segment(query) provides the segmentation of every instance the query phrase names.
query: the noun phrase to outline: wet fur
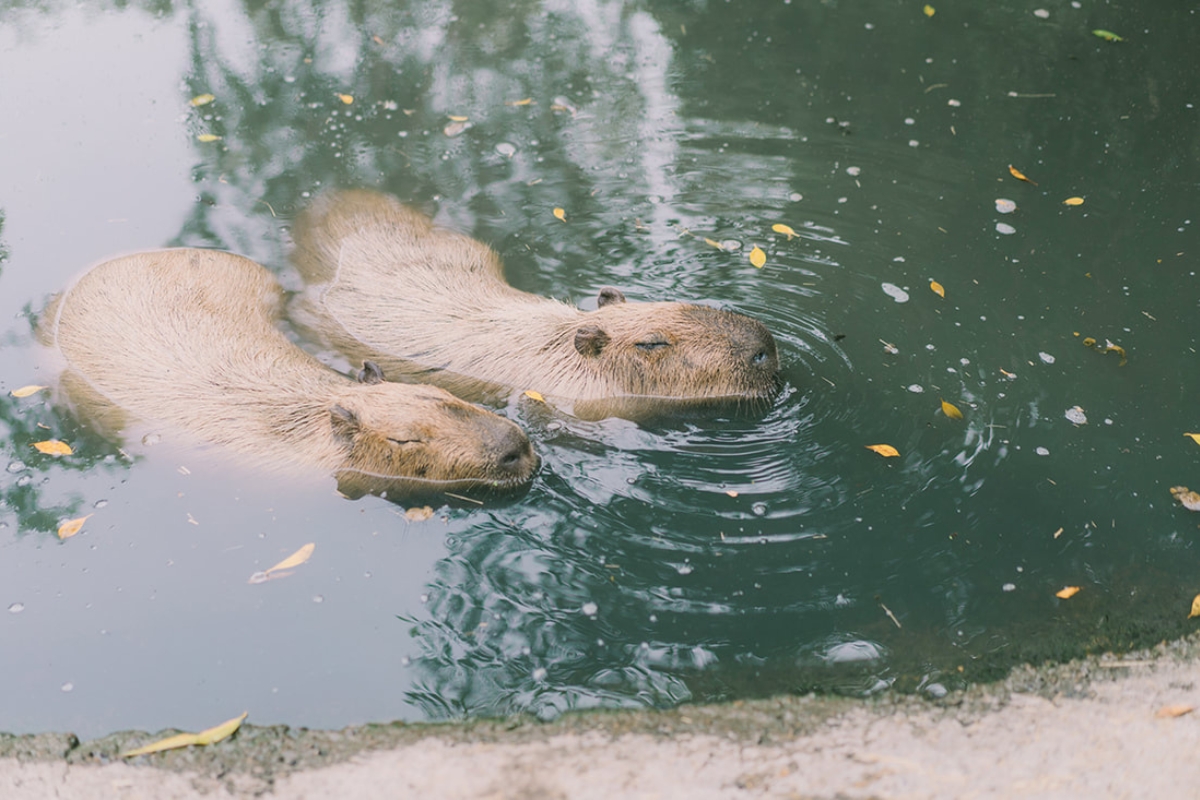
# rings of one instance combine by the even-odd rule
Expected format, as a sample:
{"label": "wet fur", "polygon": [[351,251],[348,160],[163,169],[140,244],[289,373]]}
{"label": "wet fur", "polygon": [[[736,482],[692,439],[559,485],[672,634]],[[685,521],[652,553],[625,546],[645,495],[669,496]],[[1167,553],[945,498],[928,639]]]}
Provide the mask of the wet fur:
{"label": "wet fur", "polygon": [[63,385],[78,387],[70,394],[91,408],[80,409],[91,418],[99,399],[134,417],[169,425],[197,440],[229,448],[254,465],[277,469],[318,469],[337,474],[352,486],[365,482],[373,492],[412,480],[460,485],[505,485],[527,481],[537,463],[525,435],[511,422],[433,387],[384,383],[360,384],[326,367],[294,345],[275,327],[283,301],[279,285],[264,268],[245,258],[220,251],[181,249],[142,253],[108,261],[87,272],[55,301],[44,315],[41,336],[58,347],[68,367]]}

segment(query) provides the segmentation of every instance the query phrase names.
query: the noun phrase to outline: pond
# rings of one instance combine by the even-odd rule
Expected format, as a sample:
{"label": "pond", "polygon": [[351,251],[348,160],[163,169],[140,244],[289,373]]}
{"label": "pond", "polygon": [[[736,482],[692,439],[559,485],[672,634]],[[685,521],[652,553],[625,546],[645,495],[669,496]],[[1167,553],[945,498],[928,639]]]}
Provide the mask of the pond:
{"label": "pond", "polygon": [[[85,738],[124,728],[197,730],[249,710],[250,722],[317,726],[646,706],[802,691],[943,693],[1020,663],[1148,644],[1191,631],[1200,518],[1172,499],[1171,486],[1199,486],[1200,368],[1200,85],[1193,72],[1200,16],[1189,4],[1078,2],[959,4],[777,0],[749,2],[459,2],[63,3],[47,0],[0,10],[0,320],[0,706],[3,731],[71,730]],[[779,341],[784,389],[762,413],[587,421],[512,396],[493,408],[526,428],[544,463],[527,495],[504,502],[444,504],[427,520],[379,497],[345,500],[327,483],[273,481],[190,453],[109,438],[74,418],[49,389],[14,398],[11,391],[57,380],[35,331],[48,299],[88,266],[116,254],[173,245],[227,248],[267,265],[290,291],[300,286],[289,258],[293,217],[316,195],[333,186],[373,186],[436,213],[437,221],[493,245],[518,288],[587,306],[606,284],[637,300],[687,300],[735,310],[763,320]],[[248,580],[310,542],[312,559],[274,581]],[[42,455],[31,445],[52,438],[71,444],[72,455]],[[81,531],[60,541],[59,525],[85,516]],[[337,369],[353,366],[291,334]]]}

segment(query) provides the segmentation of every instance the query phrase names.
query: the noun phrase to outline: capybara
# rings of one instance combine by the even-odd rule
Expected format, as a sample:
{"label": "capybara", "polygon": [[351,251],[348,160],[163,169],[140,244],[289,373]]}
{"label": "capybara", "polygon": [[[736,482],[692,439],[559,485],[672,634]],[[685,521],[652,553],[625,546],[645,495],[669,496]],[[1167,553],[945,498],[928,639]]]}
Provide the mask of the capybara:
{"label": "capybara", "polygon": [[323,194],[296,220],[294,261],[309,288],[291,307],[294,321],[334,350],[355,359],[374,359],[392,379],[407,373],[410,379],[434,382],[462,396],[478,397],[490,390],[533,390],[573,409],[580,416],[600,417],[632,408],[651,409],[682,403],[769,398],[777,389],[779,364],[774,338],[761,322],[737,313],[677,302],[626,302],[622,292],[607,286],[600,291],[597,310],[586,312],[568,304],[515,289],[505,281],[500,260],[493,250],[473,238],[434,226],[429,217],[389,196],[370,190],[351,190]]}
{"label": "capybara", "polygon": [[281,287],[267,270],[247,258],[215,250],[176,249],[141,253],[104,262],[84,274],[48,307],[40,335],[65,357],[64,386],[84,385],[87,405],[103,402],[119,413],[172,429],[182,437],[226,447],[255,466],[334,473],[344,494],[350,495],[483,487],[512,488],[527,484],[539,464],[528,439],[516,424],[431,386],[355,381],[327,367],[289,341],[276,326],[283,304]]}

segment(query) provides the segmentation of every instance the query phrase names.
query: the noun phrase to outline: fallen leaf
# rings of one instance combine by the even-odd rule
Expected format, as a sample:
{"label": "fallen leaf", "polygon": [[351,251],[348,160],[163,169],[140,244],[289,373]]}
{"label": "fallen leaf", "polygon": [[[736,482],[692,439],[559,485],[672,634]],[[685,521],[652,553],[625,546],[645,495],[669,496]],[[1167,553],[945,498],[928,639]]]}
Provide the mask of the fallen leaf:
{"label": "fallen leaf", "polygon": [[405,518],[409,521],[415,522],[428,520],[433,516],[434,512],[430,506],[408,508],[405,512]]}
{"label": "fallen leaf", "polygon": [[532,98],[527,97],[519,100],[513,101],[507,101],[505,105],[517,107],[530,105],[532,102]]}
{"label": "fallen leaf", "polygon": [[1193,511],[1200,511],[1200,494],[1190,490],[1185,486],[1177,486],[1169,488],[1170,493],[1187,509]]}
{"label": "fallen leaf", "polygon": [[941,409],[945,416],[952,419],[963,419],[963,414],[956,406],[942,399],[941,402]]}
{"label": "fallen leaf", "polygon": [[762,268],[766,262],[766,254],[761,248],[755,245],[749,254],[749,260],[752,265],[757,268]]}
{"label": "fallen leaf", "polygon": [[790,226],[780,223],[772,225],[772,230],[777,233],[785,234],[789,242],[793,237],[797,236],[796,232]]}
{"label": "fallen leaf", "polygon": [[199,134],[197,137],[198,142],[207,143],[218,141],[221,140],[221,136],[213,134]]}
{"label": "fallen leaf", "polygon": [[62,541],[73,536],[80,532],[86,520],[90,518],[92,513],[82,517],[64,521],[57,530],[57,534]]}
{"label": "fallen leaf", "polygon": [[349,94],[337,93],[336,95],[340,101],[347,105],[351,105],[354,101],[354,97]]}
{"label": "fallen leaf", "polygon": [[1120,357],[1119,366],[1124,366],[1127,362],[1126,352],[1123,347],[1117,345],[1106,339],[1106,344],[1102,351],[1103,353],[1116,352]]}
{"label": "fallen leaf", "polygon": [[1194,618],[1200,616],[1200,594],[1197,594],[1195,598],[1193,599],[1190,612],[1188,616],[1188,619]]}
{"label": "fallen leaf", "polygon": [[1191,705],[1182,704],[1165,706],[1158,709],[1155,714],[1155,718],[1176,718],[1187,714],[1193,711],[1195,707]]}
{"label": "fallen leaf", "polygon": [[1183,435],[1191,438],[1200,446],[1200,433],[1184,433]]}
{"label": "fallen leaf", "polygon": [[1077,197],[1071,197],[1064,200],[1062,204],[1069,206],[1079,206],[1085,203],[1084,198],[1076,196]]}
{"label": "fallen leaf", "polygon": [[209,92],[195,96],[190,100],[190,104],[195,107],[200,107],[209,104],[215,100],[215,96]]}
{"label": "fallen leaf", "polygon": [[945,290],[943,286],[937,281],[930,281],[930,289],[944,299],[945,295]]}
{"label": "fallen leaf", "polygon": [[311,556],[315,549],[315,543],[308,543],[287,558],[264,571],[266,574],[295,567],[305,563]]}
{"label": "fallen leaf", "polygon": [[467,129],[468,125],[465,121],[454,121],[445,126],[443,130],[444,135],[451,138],[457,136]]}
{"label": "fallen leaf", "polygon": [[1032,185],[1037,186],[1038,184],[1027,177],[1020,171],[1010,164],[1008,168],[1012,176],[1019,180],[1031,183]]}
{"label": "fallen leaf", "polygon": [[53,455],[71,455],[73,452],[72,448],[66,443],[59,440],[47,440],[33,443],[32,446],[40,452],[44,454]]}
{"label": "fallen leaf", "polygon": [[928,17],[931,17],[935,15],[936,11],[934,7],[930,5],[925,5],[923,9],[924,14]]}
{"label": "fallen leaf", "polygon": [[523,394],[527,397],[538,402],[545,402],[544,396],[540,393],[534,390],[526,390]]}
{"label": "fallen leaf", "polygon": [[26,385],[10,392],[11,396],[18,398],[24,398],[32,395],[48,387],[41,385]]}
{"label": "fallen leaf", "polygon": [[1102,29],[1094,29],[1092,34],[1107,41],[1114,42],[1120,42],[1125,40],[1122,37],[1112,32]]}
{"label": "fallen leaf", "polygon": [[555,207],[552,212],[554,217],[560,220],[565,222],[565,210],[559,207]]}
{"label": "fallen leaf", "polygon": [[735,498],[739,496],[739,492],[735,490],[728,490],[725,492],[730,498]]}
{"label": "fallen leaf", "polygon": [[1063,532],[1065,530],[1061,527],[1054,532],[1053,537],[1055,539],[1059,538]]}
{"label": "fallen leaf", "polygon": [[1057,598],[1064,599],[1068,599],[1072,597],[1081,590],[1079,586],[1068,586],[1055,593]]}
{"label": "fallen leaf", "polygon": [[452,121],[459,122],[465,122],[469,120],[469,116],[455,115],[447,115],[447,118]]}
{"label": "fallen leaf", "polygon": [[705,243],[719,250],[725,250],[724,245],[718,241],[706,237],[703,240]]}
{"label": "fallen leaf", "polygon": [[223,740],[235,733],[248,715],[248,711],[215,727],[204,730],[199,733],[186,733],[173,736],[121,753],[120,757],[127,758],[195,745],[210,745]]}
{"label": "fallen leaf", "polygon": [[895,457],[900,455],[898,450],[890,445],[886,444],[877,444],[873,445],[867,445],[866,448],[875,452],[884,457]]}

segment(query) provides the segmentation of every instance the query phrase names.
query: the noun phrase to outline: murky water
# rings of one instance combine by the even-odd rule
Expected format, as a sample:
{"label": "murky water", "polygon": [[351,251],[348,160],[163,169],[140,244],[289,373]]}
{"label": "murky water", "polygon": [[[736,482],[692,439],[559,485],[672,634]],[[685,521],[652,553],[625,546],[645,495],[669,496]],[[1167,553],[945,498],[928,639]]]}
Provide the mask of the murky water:
{"label": "murky water", "polygon": [[[1168,487],[1200,483],[1198,402],[1200,89],[1193,72],[1200,20],[1188,4],[1004,3],[971,9],[785,1],[729,3],[403,3],[142,4],[104,11],[51,2],[0,11],[0,288],[0,461],[0,730],[72,729],[84,737],[126,727],[199,729],[249,709],[252,722],[334,726],[366,721],[668,703],[784,691],[944,690],[1022,661],[1148,642],[1189,631],[1200,518],[1173,502]],[[48,297],[89,264],[121,252],[169,245],[218,246],[253,256],[296,288],[287,257],[291,218],[315,192],[332,185],[374,185],[438,211],[438,219],[497,247],[517,287],[587,305],[601,285],[618,285],[633,299],[687,299],[739,310],[766,321],[780,341],[786,389],[763,414],[707,415],[648,423],[582,421],[514,400],[498,409],[528,429],[545,463],[530,493],[507,505],[446,507],[420,523],[378,498],[345,501],[328,484],[289,486],[214,464],[205,455],[101,438],[40,393],[18,400],[10,390],[54,381],[32,329]],[[285,578],[251,585],[248,577],[314,541],[314,558]],[[51,437],[71,442],[74,456],[41,456],[30,444]],[[81,534],[59,542],[58,523],[90,514]],[[1122,347],[1128,358],[1084,346],[1085,336]],[[894,459],[864,449],[877,443],[899,449]],[[942,399],[962,410],[961,421],[942,414]],[[756,245],[767,257],[759,270],[747,258]]]}

